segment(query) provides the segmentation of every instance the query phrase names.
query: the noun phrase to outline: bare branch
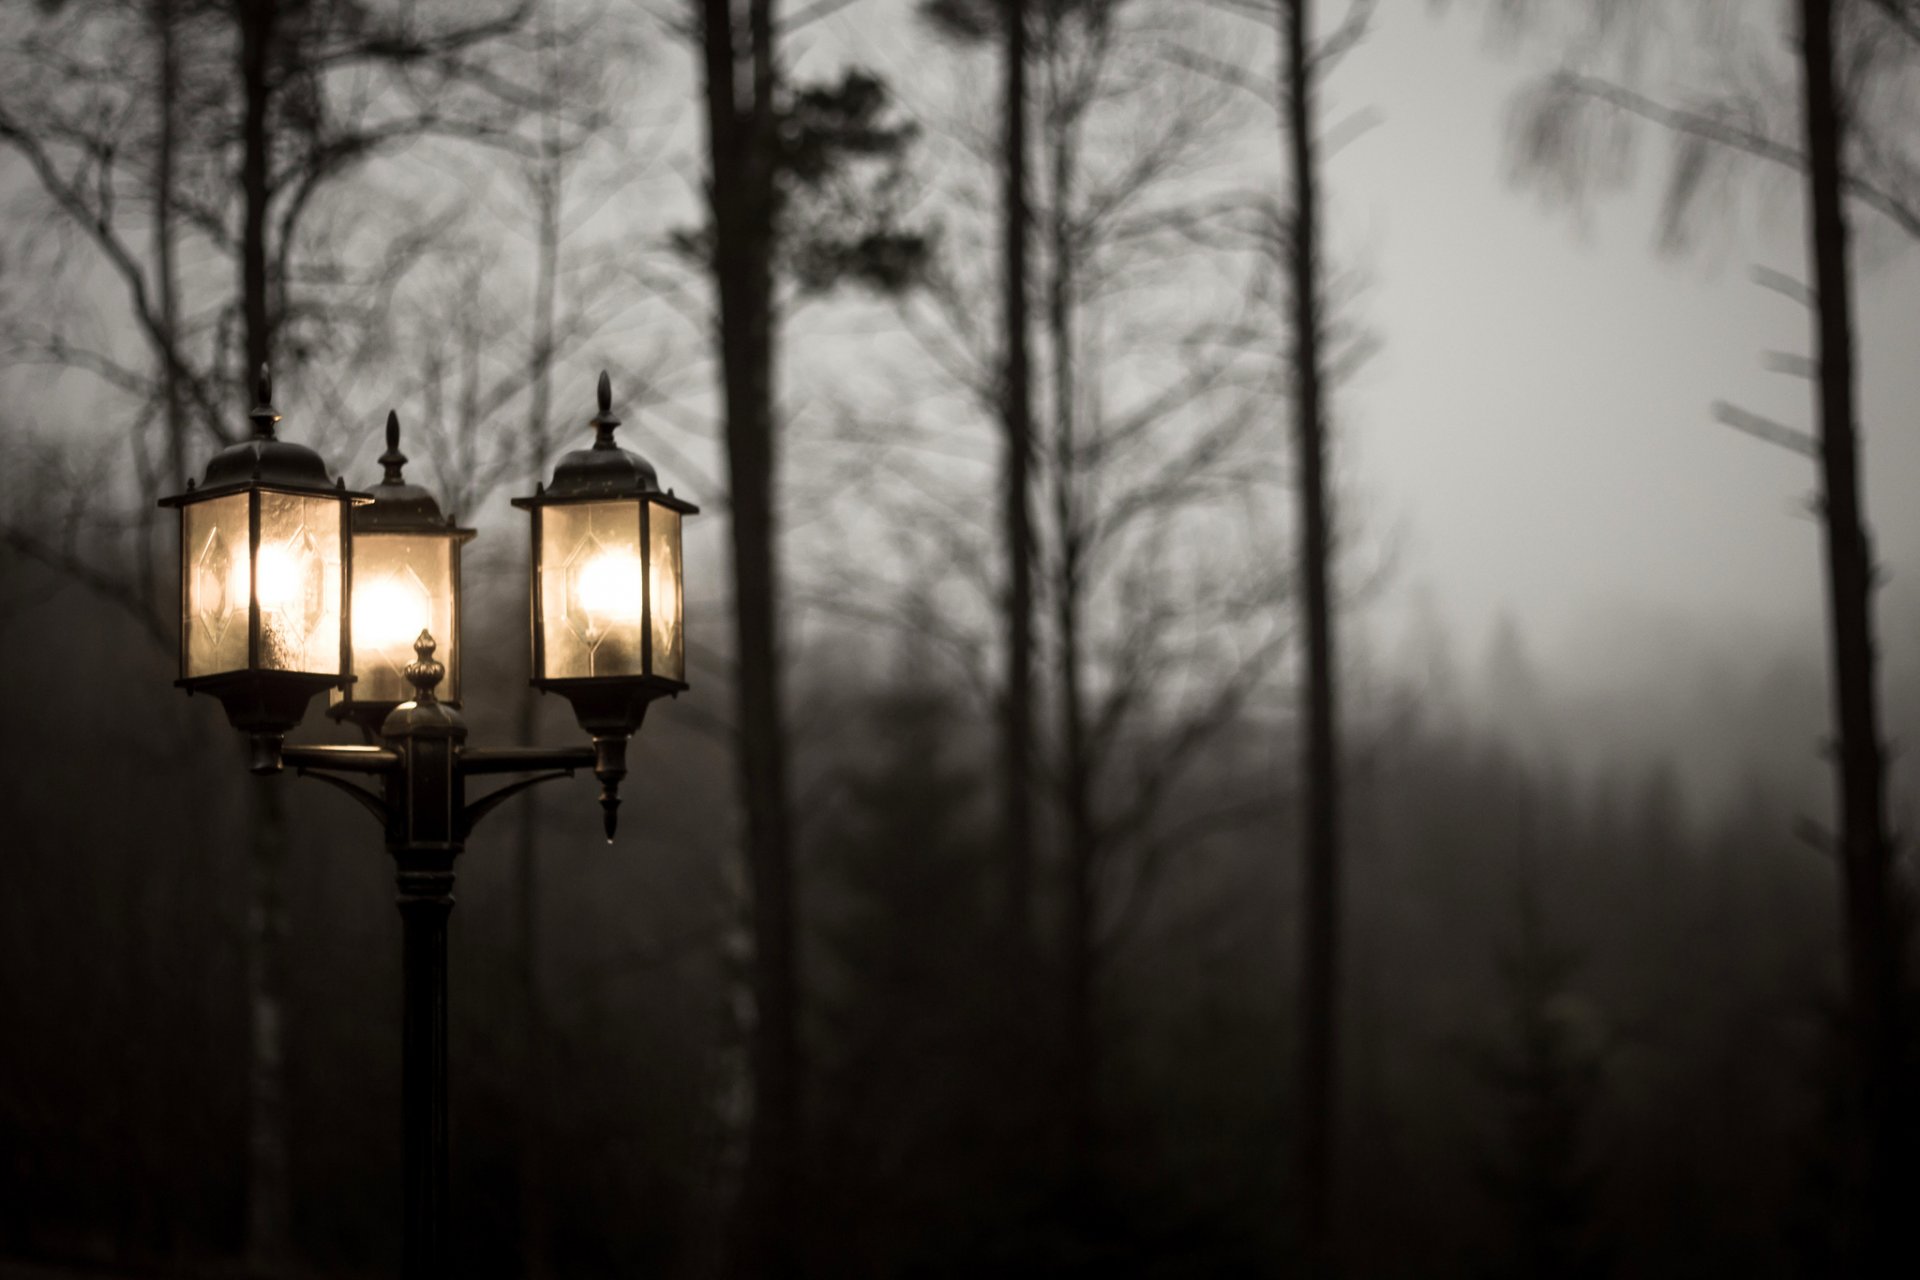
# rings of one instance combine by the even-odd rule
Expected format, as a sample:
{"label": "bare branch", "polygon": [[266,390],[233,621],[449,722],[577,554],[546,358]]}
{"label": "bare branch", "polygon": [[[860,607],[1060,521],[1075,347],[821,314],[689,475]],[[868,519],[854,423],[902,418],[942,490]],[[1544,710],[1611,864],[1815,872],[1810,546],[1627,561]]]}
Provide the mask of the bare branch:
{"label": "bare branch", "polygon": [[1810,458],[1818,458],[1819,445],[1811,434],[1785,425],[1725,402],[1715,402],[1713,409],[1714,418],[1723,424],[1756,438]]}

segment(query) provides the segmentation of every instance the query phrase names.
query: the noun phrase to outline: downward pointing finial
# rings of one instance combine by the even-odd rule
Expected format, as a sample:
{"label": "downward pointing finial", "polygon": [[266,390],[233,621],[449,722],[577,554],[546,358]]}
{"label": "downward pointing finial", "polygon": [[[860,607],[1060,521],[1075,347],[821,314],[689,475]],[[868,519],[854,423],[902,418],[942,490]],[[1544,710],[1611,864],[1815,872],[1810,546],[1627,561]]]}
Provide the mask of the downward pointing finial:
{"label": "downward pointing finial", "polygon": [[265,439],[274,439],[274,427],[281,418],[272,408],[272,380],[268,363],[262,362],[258,369],[255,384],[256,403],[248,415],[254,426],[256,436]]}
{"label": "downward pointing finial", "polygon": [[396,411],[390,409],[386,427],[386,451],[378,460],[385,469],[382,484],[403,484],[401,468],[409,459],[399,450],[399,423]]}

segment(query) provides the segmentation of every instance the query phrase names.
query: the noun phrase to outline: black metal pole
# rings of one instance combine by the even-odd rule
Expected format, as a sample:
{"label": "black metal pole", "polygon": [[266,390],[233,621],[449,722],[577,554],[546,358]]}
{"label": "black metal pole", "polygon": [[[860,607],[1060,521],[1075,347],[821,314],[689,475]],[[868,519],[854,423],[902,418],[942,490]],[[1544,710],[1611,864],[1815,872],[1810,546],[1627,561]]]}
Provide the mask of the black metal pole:
{"label": "black metal pole", "polygon": [[450,1276],[448,1250],[449,1157],[447,1091],[447,922],[453,903],[451,858],[444,850],[427,857],[396,849],[398,904],[403,921],[403,984],[404,1277],[408,1280],[446,1280]]}
{"label": "black metal pole", "polygon": [[[530,787],[591,765],[602,783],[610,839],[616,786],[624,773],[625,734],[596,733],[594,748],[463,750],[468,730],[457,708],[434,697],[445,667],[434,659],[435,641],[424,630],[415,644],[417,660],[404,669],[416,697],[394,707],[379,724],[382,747],[284,746],[277,738],[256,744],[256,768],[272,773],[289,764],[349,794],[382,821],[395,866],[403,934],[403,1274],[407,1280],[449,1280],[448,972],[447,923],[453,906],[454,864],[474,823],[508,798]],[[548,770],[503,786],[468,804],[465,797],[466,776]],[[376,793],[338,774],[373,774],[382,780],[382,793]]]}

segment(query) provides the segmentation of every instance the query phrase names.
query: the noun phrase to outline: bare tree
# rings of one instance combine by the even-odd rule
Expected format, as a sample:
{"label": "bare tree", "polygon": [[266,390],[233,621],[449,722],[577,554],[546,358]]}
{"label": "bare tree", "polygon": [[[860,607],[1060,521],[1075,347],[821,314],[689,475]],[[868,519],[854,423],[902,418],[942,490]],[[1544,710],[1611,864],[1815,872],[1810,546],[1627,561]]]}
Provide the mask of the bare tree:
{"label": "bare tree", "polygon": [[[1061,916],[1053,935],[1056,1137],[1070,1178],[1095,1177],[1100,1135],[1102,968],[1151,913],[1161,865],[1178,840],[1159,828],[1196,752],[1236,724],[1287,631],[1271,614],[1281,584],[1271,572],[1233,573],[1217,583],[1176,564],[1182,547],[1224,537],[1202,511],[1259,490],[1266,477],[1253,449],[1259,395],[1270,391],[1250,336],[1266,329],[1267,300],[1228,281],[1251,257],[1243,195],[1226,188],[1219,145],[1235,124],[1228,91],[1160,56],[1183,22],[1176,5],[1067,3],[1039,5],[1030,52],[1036,83],[1036,161],[1046,180],[1033,209],[1046,410],[1038,473],[1046,498],[1038,593],[1048,606],[1046,683],[1053,750],[1038,760],[1059,815]],[[974,331],[984,291],[966,269],[967,247],[955,243],[924,296],[902,316],[924,353],[968,394],[977,413],[999,416],[1004,407],[997,360],[1012,336]],[[1002,16],[990,6],[944,5],[948,30],[992,32]],[[1175,299],[1209,298],[1211,313],[1194,324],[1167,324]],[[972,143],[972,161],[1005,177],[1005,149]],[[978,561],[957,532],[941,541],[963,564]],[[1213,649],[1190,626],[1244,643]],[[1188,663],[1192,679],[1171,680]]]}
{"label": "bare tree", "polygon": [[[1892,1256],[1902,1200],[1913,1180],[1914,1121],[1900,1081],[1911,1051],[1903,1014],[1907,912],[1886,809],[1887,746],[1882,734],[1873,628],[1876,567],[1861,489],[1852,322],[1849,207],[1869,211],[1909,238],[1920,237],[1920,185],[1903,103],[1920,59],[1920,30],[1913,7],[1898,0],[1801,0],[1795,7],[1796,68],[1753,47],[1776,30],[1773,17],[1726,5],[1706,6],[1689,42],[1676,42],[1666,14],[1630,0],[1615,0],[1577,15],[1568,64],[1527,91],[1514,108],[1518,174],[1561,197],[1583,200],[1631,177],[1632,124],[1655,123],[1673,139],[1662,214],[1663,247],[1685,249],[1699,219],[1724,212],[1738,178],[1770,174],[1793,177],[1804,197],[1811,289],[1762,272],[1762,279],[1810,306],[1815,359],[1787,362],[1814,380],[1816,428],[1812,435],[1727,405],[1715,406],[1722,422],[1815,459],[1819,472],[1826,586],[1838,836],[1829,840],[1840,867],[1852,1084],[1844,1137],[1856,1198],[1842,1238],[1870,1272]],[[1690,53],[1689,78],[1705,86],[1673,98],[1642,88],[1656,42]],[[1557,15],[1551,6],[1521,2],[1504,14],[1523,31],[1536,31]]]}
{"label": "bare tree", "polygon": [[[17,354],[87,369],[124,394],[162,406],[170,469],[185,470],[184,402],[191,402],[202,433],[218,442],[234,437],[221,387],[245,386],[278,354],[310,356],[353,314],[339,299],[341,282],[364,288],[418,246],[403,235],[391,243],[389,257],[364,276],[345,270],[312,229],[323,196],[378,157],[434,135],[510,142],[516,95],[480,65],[492,44],[520,26],[523,9],[503,6],[476,18],[417,21],[411,14],[278,6],[266,0],[127,6],[100,0],[20,18],[0,107],[0,142],[31,171],[42,196],[96,252],[98,261],[124,287],[131,325],[143,338],[151,363],[129,362],[105,348],[78,347],[61,331],[21,320],[10,327]],[[284,866],[288,845],[282,789],[262,786],[249,793],[253,874],[247,950],[251,1015],[248,1146],[248,1249],[255,1262],[273,1266],[287,1253],[290,1203],[284,1097]],[[213,292],[212,323],[186,324],[176,253],[180,228],[236,268],[237,289]],[[125,48],[151,38],[158,49],[152,77],[126,74]],[[153,211],[152,264],[138,248],[131,222],[149,204]],[[235,376],[229,335],[237,326],[245,356]],[[387,94],[364,94],[367,74],[384,78]],[[152,575],[153,547],[143,546],[137,575]],[[106,570],[80,579],[112,582],[118,571]],[[233,169],[241,175],[237,194],[224,187]],[[182,101],[182,85],[196,85],[191,104]]]}
{"label": "bare tree", "polygon": [[714,341],[719,354],[734,578],[736,737],[753,933],[752,984],[755,1006],[750,1045],[753,1097],[734,1263],[743,1275],[786,1275],[800,1266],[799,1190],[804,1144],[792,799],[781,664],[777,396],[782,282],[816,294],[847,280],[890,291],[911,285],[925,251],[924,238],[890,223],[891,202],[864,198],[889,186],[887,173],[863,187],[854,173],[866,162],[899,160],[913,130],[886,122],[887,89],[876,77],[854,69],[828,85],[792,84],[781,65],[782,42],[797,28],[839,5],[805,10],[783,23],[774,0],[694,0],[690,27],[700,52],[707,147],[707,225],[680,242],[712,276]]}

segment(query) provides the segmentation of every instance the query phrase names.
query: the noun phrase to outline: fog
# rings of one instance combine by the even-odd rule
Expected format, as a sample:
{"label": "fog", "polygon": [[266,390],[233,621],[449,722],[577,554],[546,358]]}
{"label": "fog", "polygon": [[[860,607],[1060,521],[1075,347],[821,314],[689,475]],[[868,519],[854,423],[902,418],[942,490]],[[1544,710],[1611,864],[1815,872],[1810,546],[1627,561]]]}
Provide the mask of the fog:
{"label": "fog", "polygon": [[[0,1274],[400,1275],[400,963],[391,864],[364,812],[287,773],[256,781],[216,699],[176,692],[176,525],[152,504],[247,429],[248,352],[270,351],[282,438],[314,446],[351,487],[373,484],[392,407],[412,479],[470,525],[458,640],[473,744],[586,743],[561,697],[527,695],[527,521],[509,506],[591,438],[595,374],[610,371],[621,441],[693,502],[684,565],[689,689],[647,711],[611,849],[583,777],[502,808],[461,854],[451,931],[452,1269],[473,1275],[1897,1275],[1873,1196],[1920,1185],[1918,1039],[1894,1036],[1897,1088],[1863,1102],[1848,1030],[1861,918],[1844,912],[1828,582],[1816,460],[1725,424],[1724,404],[1813,437],[1819,430],[1804,169],[1747,159],[1703,180],[1676,245],[1672,136],[1626,111],[1620,149],[1527,155],[1530,97],[1565,67],[1613,76],[1652,99],[1776,113],[1797,89],[1796,6],[1701,6],[1701,25],[1636,1],[1315,5],[1321,40],[1357,12],[1365,35],[1315,75],[1320,231],[1313,312],[1327,374],[1340,812],[1332,1157],[1313,1157],[1314,774],[1299,360],[1282,23],[1294,0],[1031,2],[1032,684],[1013,696],[1005,483],[1010,423],[1000,35],[992,4],[789,3],[778,36],[763,414],[744,375],[752,200],[727,214],[695,10],[668,0],[276,8],[266,262],[259,282],[243,270],[242,5],[65,3],[0,17],[0,820]],[[1893,849],[1911,825],[1919,703],[1917,271],[1910,234],[1848,192],[1864,515],[1884,582],[1872,598]],[[1840,0],[1865,131],[1848,161],[1902,175],[1920,40],[1867,0]],[[158,129],[179,146],[172,267],[157,250]],[[1906,1008],[1913,988],[1904,854],[1885,910]],[[1030,888],[1020,894],[1008,786],[1032,797]],[[495,8],[508,16],[448,56],[406,50]],[[1030,717],[1027,773],[1008,783],[1013,707]],[[348,742],[314,707],[293,742]],[[1586,187],[1556,187],[1552,166],[1586,159]],[[392,130],[328,158],[315,139]],[[1861,1137],[1861,1115],[1893,1116],[1884,1149]]]}

